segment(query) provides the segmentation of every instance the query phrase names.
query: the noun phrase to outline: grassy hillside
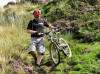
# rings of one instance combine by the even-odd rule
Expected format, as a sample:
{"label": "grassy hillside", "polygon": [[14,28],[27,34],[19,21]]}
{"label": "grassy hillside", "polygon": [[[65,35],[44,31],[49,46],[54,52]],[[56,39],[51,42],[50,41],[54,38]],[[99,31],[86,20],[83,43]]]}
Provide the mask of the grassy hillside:
{"label": "grassy hillside", "polygon": [[[58,0],[60,1],[55,0],[53,1],[51,1],[44,5],[36,4],[34,4],[30,2],[26,2],[18,4],[14,6],[9,6],[1,10],[0,11],[0,74],[99,74],[100,72],[100,15],[99,4],[98,0],[79,0],[81,1],[77,0]],[[34,62],[33,58],[29,55],[28,56],[27,51],[30,41],[30,35],[26,33],[26,28],[29,20],[33,18],[32,14],[32,10],[34,10],[35,9],[41,9],[42,11],[42,13],[41,17],[43,17],[51,24],[56,26],[60,26],[63,30],[61,32],[61,37],[63,37],[69,44],[72,50],[73,55],[73,59],[65,58],[62,54],[61,59],[61,63],[57,66],[55,68],[54,64],[53,64],[49,54],[49,43],[45,37],[46,43],[46,52],[42,61],[43,66],[42,64],[41,68],[36,68],[33,63]]]}

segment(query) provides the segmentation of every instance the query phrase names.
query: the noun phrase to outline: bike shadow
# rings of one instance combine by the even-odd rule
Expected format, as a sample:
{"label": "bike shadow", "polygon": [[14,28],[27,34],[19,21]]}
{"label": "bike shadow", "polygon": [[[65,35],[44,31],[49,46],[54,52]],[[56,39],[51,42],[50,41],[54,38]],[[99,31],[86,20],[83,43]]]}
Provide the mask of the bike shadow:
{"label": "bike shadow", "polygon": [[49,67],[53,65],[52,61],[48,61],[42,64],[41,65],[41,66],[45,66]]}
{"label": "bike shadow", "polygon": [[40,65],[43,66],[47,66],[48,70],[49,70],[48,73],[50,73],[54,71],[60,71],[60,69],[57,69],[57,66],[59,65],[55,65],[52,61],[53,60],[50,60],[46,62]]}

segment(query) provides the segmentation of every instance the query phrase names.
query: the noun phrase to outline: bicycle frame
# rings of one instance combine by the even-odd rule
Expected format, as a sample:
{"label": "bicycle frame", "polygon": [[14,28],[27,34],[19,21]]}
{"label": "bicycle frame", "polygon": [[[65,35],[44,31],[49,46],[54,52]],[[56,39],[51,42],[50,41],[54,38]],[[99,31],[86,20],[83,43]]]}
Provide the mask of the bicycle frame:
{"label": "bicycle frame", "polygon": [[[57,40],[56,33],[54,29],[53,29],[50,31],[45,33],[47,37],[48,40],[52,42],[56,42],[53,40]],[[53,37],[49,34],[52,32],[54,36],[55,37]]]}
{"label": "bicycle frame", "polygon": [[[50,54],[55,64],[58,65],[60,62],[60,51],[62,51],[66,57],[67,55],[66,51],[65,49],[64,51],[65,47],[65,45],[63,49],[63,46],[59,45],[61,44],[60,41],[62,39],[57,37],[57,33],[56,30],[53,29],[50,31],[45,33],[47,38],[50,42],[50,46],[51,44],[50,48],[53,44],[54,44],[56,48],[57,49],[54,48],[55,53],[56,53],[58,57],[57,56],[58,62],[55,63],[55,62],[54,58],[56,57],[52,57],[56,55],[52,55],[52,51],[53,51],[51,48],[50,50]],[[71,57],[72,56],[71,51],[69,45],[65,43],[66,44],[66,48],[67,47],[69,48],[67,49],[70,53]],[[49,33],[51,33],[52,31],[52,33],[54,36],[54,37]]]}
{"label": "bicycle frame", "polygon": [[[48,40],[52,42],[50,43],[55,43],[57,46],[59,50],[60,50],[64,49],[59,45],[59,38],[57,38],[57,31],[56,33],[55,29],[53,29],[50,31],[45,33],[47,37]],[[55,37],[53,37],[49,34],[52,32],[54,36]]]}

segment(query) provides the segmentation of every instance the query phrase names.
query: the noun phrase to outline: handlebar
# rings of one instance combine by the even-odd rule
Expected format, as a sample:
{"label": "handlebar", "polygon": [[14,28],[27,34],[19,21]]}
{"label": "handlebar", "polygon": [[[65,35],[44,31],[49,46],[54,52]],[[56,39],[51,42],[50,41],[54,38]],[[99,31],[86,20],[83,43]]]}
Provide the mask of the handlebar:
{"label": "handlebar", "polygon": [[56,35],[59,30],[62,30],[60,29],[59,29],[55,27],[56,28],[54,28],[47,32],[43,33],[41,33],[41,35],[45,35],[43,34],[49,35],[51,32]]}

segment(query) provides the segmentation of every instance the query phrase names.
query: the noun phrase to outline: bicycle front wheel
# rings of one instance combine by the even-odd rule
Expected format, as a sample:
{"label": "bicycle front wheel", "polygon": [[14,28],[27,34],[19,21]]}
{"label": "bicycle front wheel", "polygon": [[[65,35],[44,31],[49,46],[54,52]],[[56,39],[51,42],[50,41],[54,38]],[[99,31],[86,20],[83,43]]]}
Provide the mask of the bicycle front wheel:
{"label": "bicycle front wheel", "polygon": [[55,43],[51,43],[50,46],[50,55],[52,59],[54,64],[57,65],[60,63],[60,55],[59,50],[56,44]]}
{"label": "bicycle front wheel", "polygon": [[65,56],[67,56],[71,58],[72,56],[71,48],[70,48],[68,44],[63,38],[59,38],[59,45]]}

